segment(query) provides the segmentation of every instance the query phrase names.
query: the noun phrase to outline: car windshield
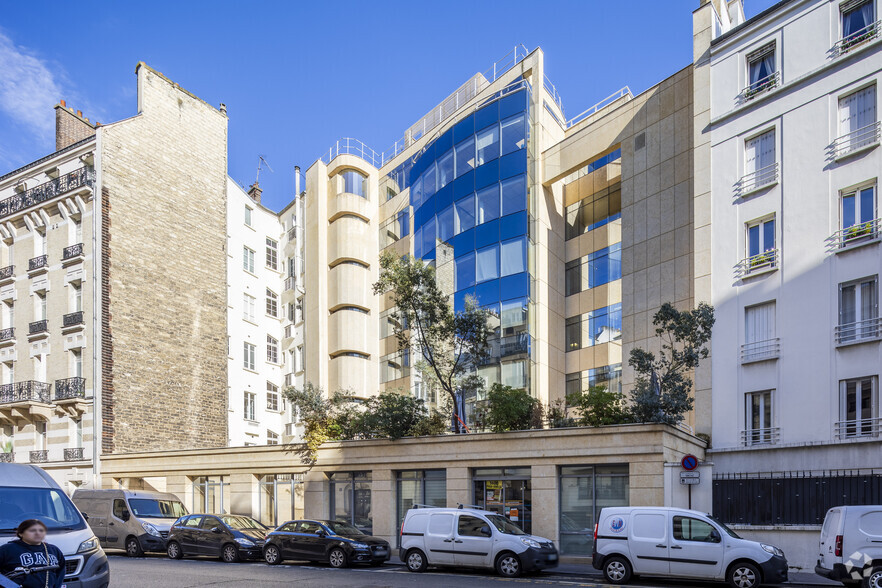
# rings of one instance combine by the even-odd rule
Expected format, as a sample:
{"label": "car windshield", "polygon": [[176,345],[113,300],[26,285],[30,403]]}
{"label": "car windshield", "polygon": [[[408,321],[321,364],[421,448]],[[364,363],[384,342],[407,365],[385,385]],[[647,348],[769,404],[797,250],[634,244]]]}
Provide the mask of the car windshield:
{"label": "car windshield", "polygon": [[186,509],[181,502],[170,500],[148,499],[129,499],[129,505],[133,514],[137,517],[158,518],[164,518],[175,519],[188,514]]}
{"label": "car windshield", "polygon": [[228,515],[224,515],[219,517],[228,527],[239,530],[244,529],[266,529],[267,527],[253,519],[244,516]]}
{"label": "car windshield", "polygon": [[44,523],[49,531],[64,530],[80,530],[86,528],[85,521],[65,494],[55,489],[40,488],[0,487],[0,534],[11,534],[24,519],[39,519]]}
{"label": "car windshield", "polygon": [[329,521],[325,524],[335,535],[346,536],[364,535],[364,533],[357,528],[347,523],[338,521]]}
{"label": "car windshield", "polygon": [[735,531],[731,529],[725,524],[717,518],[713,516],[708,514],[708,518],[715,522],[719,526],[730,536],[737,539],[742,539]]}
{"label": "car windshield", "polygon": [[492,515],[486,515],[486,517],[494,526],[498,531],[505,534],[520,535],[526,535],[526,533],[507,519],[501,515],[494,514]]}

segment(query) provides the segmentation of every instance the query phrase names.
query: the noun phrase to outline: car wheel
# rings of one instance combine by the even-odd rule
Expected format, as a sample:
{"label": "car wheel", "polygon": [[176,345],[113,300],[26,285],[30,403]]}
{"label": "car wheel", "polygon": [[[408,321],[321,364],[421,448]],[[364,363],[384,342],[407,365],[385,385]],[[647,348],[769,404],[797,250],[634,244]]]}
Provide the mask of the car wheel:
{"label": "car wheel", "polygon": [[264,552],[264,558],[267,564],[272,565],[276,565],[281,563],[282,559],[279,548],[277,546],[270,544],[265,547]]}
{"label": "car wheel", "polygon": [[869,573],[864,579],[864,588],[882,588],[882,567],[877,567],[872,569]]}
{"label": "car wheel", "polygon": [[422,572],[426,571],[428,564],[425,556],[423,552],[417,549],[413,549],[406,554],[405,563],[408,570],[412,572]]}
{"label": "car wheel", "polygon": [[509,552],[505,552],[498,557],[496,561],[496,570],[498,574],[504,577],[514,578],[520,576],[522,571],[522,568],[520,560],[516,554]]}
{"label": "car wheel", "polygon": [[347,557],[345,553],[341,548],[338,547],[331,550],[329,554],[329,561],[330,565],[334,568],[342,568],[346,567],[347,563]]}
{"label": "car wheel", "polygon": [[609,558],[604,562],[603,569],[604,576],[607,581],[613,584],[622,585],[628,583],[632,576],[632,568],[628,560],[620,556],[614,556]]}
{"label": "car wheel", "polygon": [[170,541],[167,546],[167,554],[170,559],[180,559],[184,556],[181,548],[179,544],[175,541]]}
{"label": "car wheel", "polygon": [[125,545],[125,549],[127,556],[132,557],[142,557],[144,553],[137,538],[135,537],[130,537],[126,539]]}
{"label": "car wheel", "polygon": [[225,544],[222,549],[221,558],[224,562],[229,563],[233,563],[238,562],[240,558],[239,554],[238,549],[235,545],[231,544]]}
{"label": "car wheel", "polygon": [[727,575],[727,581],[732,588],[757,588],[761,583],[761,576],[759,570],[754,564],[747,562],[741,562],[731,567]]}

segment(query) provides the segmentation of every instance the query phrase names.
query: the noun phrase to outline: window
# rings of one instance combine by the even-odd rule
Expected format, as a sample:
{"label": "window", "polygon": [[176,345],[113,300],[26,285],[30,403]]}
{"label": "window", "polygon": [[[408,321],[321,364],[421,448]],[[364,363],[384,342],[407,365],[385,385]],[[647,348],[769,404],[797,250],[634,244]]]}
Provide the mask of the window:
{"label": "window", "polygon": [[410,194],[411,205],[412,205],[415,211],[422,205],[423,199],[422,189],[423,181],[422,177],[421,177],[414,181],[411,187]]}
{"label": "window", "polygon": [[570,351],[599,344],[620,341],[622,334],[622,313],[621,302],[607,307],[597,309],[584,314],[573,317],[567,319],[565,327],[566,351]]}
{"label": "window", "polygon": [[747,273],[763,267],[776,267],[775,234],[775,218],[765,220],[757,221],[747,224]]}
{"label": "window", "polygon": [[745,97],[749,98],[758,93],[771,88],[775,86],[777,82],[775,56],[775,43],[771,43],[747,56],[749,86],[745,92]]}
{"label": "window", "polygon": [[70,349],[70,372],[72,377],[82,377],[83,373],[82,350],[80,349]]}
{"label": "window", "polygon": [[492,537],[492,532],[489,526],[483,519],[468,515],[459,515],[458,526],[458,536],[479,537],[483,537],[488,538]]}
{"label": "window", "polygon": [[774,183],[777,179],[775,131],[771,130],[745,141],[745,174],[740,183],[740,190],[742,195],[753,191],[761,187]]}
{"label": "window", "polygon": [[244,342],[244,369],[255,370],[255,354],[256,346],[247,342]]}
{"label": "window", "polygon": [[473,194],[455,203],[455,212],[456,216],[455,221],[455,234],[459,234],[472,228],[475,226],[475,198]]}
{"label": "window", "polygon": [[253,322],[255,321],[255,298],[247,294],[243,294],[243,319]]}
{"label": "window", "polygon": [[526,144],[526,138],[525,115],[522,113],[513,117],[506,119],[501,122],[501,154],[504,155],[524,148]]}
{"label": "window", "polygon": [[366,186],[367,182],[367,177],[356,170],[347,170],[341,173],[343,181],[343,192],[348,193],[367,198],[367,190]]}
{"label": "window", "polygon": [[278,340],[267,334],[267,362],[275,364],[279,364],[279,349]]}
{"label": "window", "polygon": [[681,541],[692,541],[710,543],[717,543],[721,542],[721,536],[714,526],[707,522],[702,520],[683,516],[673,516],[673,539]]}
{"label": "window", "polygon": [[392,188],[387,186],[386,191],[386,201],[390,200],[395,197],[398,193]]}
{"label": "window", "polygon": [[273,270],[278,270],[278,242],[268,237],[266,239],[266,266]]}
{"label": "window", "polygon": [[14,301],[10,300],[5,302],[4,303],[3,314],[4,324],[4,328],[14,328],[14,318],[15,312]]}
{"label": "window", "polygon": [[[602,507],[629,506],[629,465],[606,465],[600,466],[576,465],[560,467],[560,494],[560,550],[561,554],[589,556],[593,549],[593,533],[596,515]],[[662,517],[662,530],[664,526],[664,517]]]}
{"label": "window", "polygon": [[744,440],[746,445],[765,444],[774,442],[772,423],[772,390],[757,392],[752,392],[745,395],[746,400],[745,423],[745,435]]}
{"label": "window", "polygon": [[267,401],[266,406],[267,410],[274,411],[279,411],[280,402],[279,393],[279,387],[271,382],[267,382]]}
{"label": "window", "polygon": [[399,350],[382,357],[380,364],[380,382],[385,383],[405,377],[409,376],[410,372],[410,349]]}
{"label": "window", "polygon": [[267,430],[266,434],[267,436],[267,445],[279,445],[279,434],[271,430]]}
{"label": "window", "polygon": [[526,271],[526,238],[518,239],[501,243],[500,248],[500,277],[520,273]]}
{"label": "window", "polygon": [[776,305],[775,301],[756,305],[745,308],[745,341],[742,351],[742,362],[755,361],[777,357],[778,353],[776,334]]}
{"label": "window", "polygon": [[266,314],[272,317],[278,317],[278,295],[271,290],[267,288],[266,291]]}
{"label": "window", "polygon": [[254,260],[255,252],[251,249],[244,245],[243,250],[243,268],[249,272],[254,273]]}
{"label": "window", "polygon": [[369,360],[370,356],[364,353],[352,351],[348,351],[344,352],[339,352],[332,355],[330,359],[334,359],[342,357],[351,357],[360,359]]}
{"label": "window", "polygon": [[474,136],[458,144],[455,148],[455,154],[456,160],[455,164],[456,170],[456,177],[461,176],[476,167],[475,154],[475,143]]}
{"label": "window", "polygon": [[349,523],[368,535],[372,535],[371,484],[371,472],[336,472],[327,474],[329,479],[329,507],[331,518],[337,521]]}
{"label": "window", "polygon": [[483,189],[477,192],[476,196],[477,202],[477,224],[483,224],[499,217],[500,201],[499,184],[494,184],[489,187]]}
{"label": "window", "polygon": [[876,395],[877,378],[874,376],[840,381],[841,408],[841,420],[837,425],[839,438],[851,438],[878,435],[880,430]]}
{"label": "window", "polygon": [[477,284],[488,280],[498,278],[499,254],[499,245],[494,245],[476,252],[476,267],[475,280]]}
{"label": "window", "polygon": [[840,138],[836,141],[836,157],[842,157],[864,147],[875,145],[879,140],[879,133],[875,125],[877,121],[876,100],[876,85],[871,85],[839,99]]}
{"label": "window", "polygon": [[252,226],[252,217],[253,209],[245,204],[244,219],[244,221],[247,226]]}
{"label": "window", "polygon": [[255,420],[255,394],[248,392],[244,392],[244,420]]}
{"label": "window", "polygon": [[846,49],[868,38],[874,34],[875,30],[871,27],[875,20],[873,0],[854,0],[842,3],[841,8],[843,49]]}
{"label": "window", "polygon": [[438,159],[437,167],[438,171],[438,177],[437,181],[439,190],[451,182],[454,178],[454,153],[453,149],[451,149]]}
{"label": "window", "polygon": [[434,161],[426,170],[422,176],[422,180],[423,202],[427,202],[431,196],[435,194],[436,190],[436,164]]}
{"label": "window", "polygon": [[45,293],[37,292],[34,302],[35,302],[35,307],[34,311],[35,317],[34,321],[39,321],[47,319],[47,297]]}
{"label": "window", "polygon": [[82,418],[71,418],[70,425],[70,431],[69,429],[71,447],[76,448],[83,448],[83,427]]}
{"label": "window", "polygon": [[72,312],[78,312],[83,310],[82,305],[82,286],[79,284],[70,281],[72,300]]}
{"label": "window", "polygon": [[[380,317],[380,339],[391,336],[396,335],[396,330],[401,324],[401,318],[398,314],[398,307],[394,307],[381,312]],[[402,327],[406,330],[406,322]]]}
{"label": "window", "polygon": [[113,516],[120,520],[127,520],[130,515],[124,499],[114,499],[113,504]]}
{"label": "window", "polygon": [[621,218],[621,184],[617,182],[608,188],[593,193],[567,206],[566,211],[566,239],[572,239],[611,222]]}
{"label": "window", "polygon": [[370,314],[370,311],[361,307],[356,306],[352,305],[345,305],[336,308],[329,313],[334,314],[338,312],[345,311],[358,312],[364,314]]}
{"label": "window", "polygon": [[506,180],[501,183],[501,215],[503,216],[526,209],[527,200],[526,177],[522,175],[517,177]]}
{"label": "window", "polygon": [[435,218],[433,217],[421,227],[422,235],[422,251],[424,255],[429,253],[435,249],[436,243],[436,233],[435,226],[436,228]]}
{"label": "window", "polygon": [[499,143],[499,128],[496,124],[484,130],[477,133],[476,143],[477,161],[477,165],[479,166],[499,157],[500,144]]}
{"label": "window", "polygon": [[454,207],[451,205],[437,215],[438,239],[443,242],[448,242],[453,237],[455,228],[454,219]]}
{"label": "window", "polygon": [[617,280],[621,279],[621,243],[617,243],[605,248],[601,249],[579,259],[568,262],[565,267],[565,292],[567,296]]}
{"label": "window", "polygon": [[455,266],[456,270],[455,281],[455,290],[458,291],[474,285],[476,277],[475,257],[475,253],[470,253],[455,259]]}
{"label": "window", "polygon": [[304,370],[303,353],[303,345],[297,347],[294,356],[294,370],[296,374]]}
{"label": "window", "polygon": [[446,470],[417,470],[398,472],[396,476],[396,508],[398,520],[398,528],[400,528],[407,511],[417,504],[438,507],[446,507],[447,500]]}
{"label": "window", "polygon": [[843,244],[866,237],[875,237],[878,233],[878,227],[874,221],[876,217],[875,186],[868,186],[863,188],[846,191],[841,194],[841,227],[843,231]]}
{"label": "window", "polygon": [[852,282],[840,284],[839,289],[839,323],[836,333],[837,343],[845,343],[877,338],[879,334],[878,307],[878,282],[877,275]]}

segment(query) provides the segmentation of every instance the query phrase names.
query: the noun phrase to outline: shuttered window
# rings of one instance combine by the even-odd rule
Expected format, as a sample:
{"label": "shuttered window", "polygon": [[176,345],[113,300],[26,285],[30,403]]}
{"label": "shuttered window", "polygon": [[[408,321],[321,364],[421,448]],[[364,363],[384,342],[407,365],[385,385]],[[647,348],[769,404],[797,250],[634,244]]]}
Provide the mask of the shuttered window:
{"label": "shuttered window", "polygon": [[839,103],[840,125],[840,135],[846,135],[876,122],[876,86],[874,85],[853,93],[840,99]]}
{"label": "shuttered window", "polygon": [[776,160],[775,135],[774,129],[746,141],[745,175],[756,172],[774,164]]}

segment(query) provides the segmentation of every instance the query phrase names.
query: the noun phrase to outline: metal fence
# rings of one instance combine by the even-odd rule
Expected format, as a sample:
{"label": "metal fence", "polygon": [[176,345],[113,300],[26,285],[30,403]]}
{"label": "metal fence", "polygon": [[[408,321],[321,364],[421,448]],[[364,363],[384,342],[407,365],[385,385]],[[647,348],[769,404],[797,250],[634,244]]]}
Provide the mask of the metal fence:
{"label": "metal fence", "polygon": [[820,472],[775,472],[759,474],[715,474],[713,481],[713,514],[725,523],[760,525],[822,525],[827,510],[835,506],[881,504],[882,500],[882,470],[839,470]]}

